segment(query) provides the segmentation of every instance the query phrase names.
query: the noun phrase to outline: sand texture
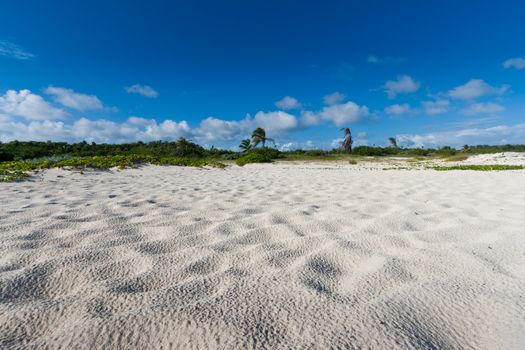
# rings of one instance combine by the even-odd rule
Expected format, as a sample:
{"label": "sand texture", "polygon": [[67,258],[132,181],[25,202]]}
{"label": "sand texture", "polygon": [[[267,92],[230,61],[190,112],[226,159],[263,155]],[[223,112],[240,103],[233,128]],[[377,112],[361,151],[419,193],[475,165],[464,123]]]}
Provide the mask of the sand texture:
{"label": "sand texture", "polygon": [[30,182],[0,184],[0,348],[5,349],[386,349],[525,349],[525,170],[508,172],[369,170],[349,165],[268,164],[212,169],[148,166],[132,170],[84,173],[52,169]]}

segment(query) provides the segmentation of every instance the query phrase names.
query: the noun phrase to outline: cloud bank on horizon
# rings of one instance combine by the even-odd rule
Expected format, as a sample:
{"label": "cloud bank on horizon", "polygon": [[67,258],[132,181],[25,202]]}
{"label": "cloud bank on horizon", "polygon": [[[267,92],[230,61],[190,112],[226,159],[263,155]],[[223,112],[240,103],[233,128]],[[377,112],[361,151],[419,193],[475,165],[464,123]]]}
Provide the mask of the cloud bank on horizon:
{"label": "cloud bank on horizon", "polygon": [[[441,9],[429,4],[416,8],[401,0],[397,15],[375,8],[375,18],[367,17],[371,7],[365,4],[304,5],[302,17],[287,3],[261,8],[254,4],[233,8],[205,2],[208,9],[215,8],[214,17],[197,6],[153,3],[151,15],[128,8],[128,16],[145,20],[138,27],[126,22],[112,4],[105,14],[98,14],[96,2],[79,11],[75,6],[65,2],[59,7],[46,9],[42,14],[20,12],[17,4],[0,4],[0,17],[9,29],[0,30],[0,68],[4,72],[0,85],[0,142],[19,140],[113,143],[140,141],[173,140],[183,136],[207,146],[233,148],[255,128],[262,127],[277,141],[281,149],[306,148],[330,148],[338,145],[341,127],[351,127],[357,144],[386,145],[388,136],[396,136],[400,145],[414,147],[438,147],[447,145],[525,143],[525,53],[517,51],[512,42],[524,33],[514,31],[520,19],[503,6],[478,4],[476,10],[493,15],[492,36],[488,37],[484,26],[473,18],[455,31],[435,31],[443,20],[456,21],[472,11],[467,5]],[[70,13],[80,13],[78,21],[88,21],[97,15],[103,28],[124,28],[101,37],[68,20]],[[57,18],[56,28],[50,25],[47,33],[34,32],[29,36],[18,30],[23,19],[32,19],[35,27],[53,15]],[[268,15],[278,8],[287,18],[266,16],[263,24],[239,21],[226,26],[227,20],[245,14]],[[430,12],[434,14],[414,30],[399,25],[408,17]],[[60,25],[69,26],[87,43],[96,38],[98,50],[80,44],[73,33],[59,30]],[[395,48],[383,39],[383,30],[388,27],[391,35],[408,39]],[[366,17],[348,25],[343,14],[346,10]],[[182,33],[171,17],[180,13],[181,18],[190,18]],[[479,44],[491,40],[500,46],[497,54]],[[353,37],[352,48],[334,45],[347,37]],[[283,38],[282,42],[273,41],[277,32]],[[420,51],[414,50],[414,43],[419,43]],[[525,6],[515,2],[516,10]],[[329,14],[332,21],[322,20]],[[432,42],[425,41],[431,34]]]}

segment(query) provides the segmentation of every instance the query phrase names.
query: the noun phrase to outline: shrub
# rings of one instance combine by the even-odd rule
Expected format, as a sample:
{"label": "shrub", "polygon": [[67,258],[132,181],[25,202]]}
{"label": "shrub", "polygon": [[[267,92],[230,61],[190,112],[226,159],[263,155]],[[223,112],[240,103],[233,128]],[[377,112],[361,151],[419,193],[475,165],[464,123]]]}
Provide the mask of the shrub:
{"label": "shrub", "polygon": [[278,150],[274,148],[266,147],[262,147],[260,148],[254,148],[247,152],[247,156],[249,154],[258,154],[270,159],[276,159],[281,157],[281,152]]}
{"label": "shrub", "polygon": [[457,152],[456,150],[448,146],[445,146],[435,151],[436,153],[437,154],[441,156],[452,156],[456,154]]}
{"label": "shrub", "polygon": [[432,168],[439,171],[464,170],[485,171],[491,171],[514,170],[525,170],[525,166],[519,165],[460,165],[456,166],[437,166]]}
{"label": "shrub", "polygon": [[398,149],[390,147],[378,147],[362,146],[354,147],[353,154],[363,156],[385,156],[392,155],[398,153]]}
{"label": "shrub", "polygon": [[323,150],[318,149],[314,149],[312,150],[308,150],[304,153],[308,156],[325,156],[329,153]]}
{"label": "shrub", "polygon": [[260,153],[250,151],[249,153],[241,157],[236,160],[236,164],[240,166],[244,166],[245,164],[254,163],[267,163],[272,161],[272,159]]}
{"label": "shrub", "polygon": [[354,165],[358,164],[357,163],[357,161],[353,159],[350,159],[349,162],[349,164]]}
{"label": "shrub", "polygon": [[133,168],[143,164],[161,165],[188,166],[196,167],[209,166],[221,168],[226,166],[221,163],[213,160],[179,157],[160,157],[145,155],[121,155],[117,156],[104,156],[82,157],[60,160],[26,161],[13,161],[0,163],[0,181],[7,181],[22,180],[28,177],[28,172],[41,169],[52,168],[70,168],[83,170],[87,168],[94,169],[108,169],[116,167],[122,168]]}
{"label": "shrub", "polygon": [[403,152],[404,153],[407,155],[421,156],[425,156],[429,155],[430,151],[431,150],[420,148],[410,148],[408,149],[404,149]]}

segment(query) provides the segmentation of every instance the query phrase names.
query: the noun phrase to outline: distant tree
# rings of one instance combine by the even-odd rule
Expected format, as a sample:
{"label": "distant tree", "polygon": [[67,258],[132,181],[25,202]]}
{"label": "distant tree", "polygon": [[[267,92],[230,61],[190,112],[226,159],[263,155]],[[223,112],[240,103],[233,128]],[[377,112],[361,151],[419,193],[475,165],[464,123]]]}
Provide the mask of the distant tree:
{"label": "distant tree", "polygon": [[395,148],[398,148],[397,141],[395,137],[389,137],[388,139],[391,146]]}
{"label": "distant tree", "polygon": [[259,143],[261,143],[264,148],[267,141],[271,141],[274,145],[275,147],[275,143],[274,139],[266,137],[266,133],[264,129],[262,128],[258,128],[252,132],[252,141],[254,149]]}
{"label": "distant tree", "polygon": [[251,145],[250,139],[243,139],[240,144],[239,147],[241,149],[245,152],[251,149],[252,147],[252,143]]}
{"label": "distant tree", "polygon": [[342,128],[341,130],[345,131],[344,132],[344,139],[341,145],[341,149],[347,152],[348,153],[352,153],[352,147],[353,141],[350,129],[348,128]]}

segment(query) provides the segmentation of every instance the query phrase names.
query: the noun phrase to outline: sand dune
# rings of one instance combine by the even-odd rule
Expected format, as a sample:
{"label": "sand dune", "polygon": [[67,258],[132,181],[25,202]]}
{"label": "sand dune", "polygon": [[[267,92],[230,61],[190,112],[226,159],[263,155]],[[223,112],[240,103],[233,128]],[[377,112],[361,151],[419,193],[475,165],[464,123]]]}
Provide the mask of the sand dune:
{"label": "sand dune", "polygon": [[347,348],[352,349],[523,349],[525,345],[525,171],[495,172],[376,171],[345,166],[272,164],[220,169],[202,169],[146,166],[140,169],[82,174],[51,169],[34,182],[0,184],[0,348],[131,349]]}

